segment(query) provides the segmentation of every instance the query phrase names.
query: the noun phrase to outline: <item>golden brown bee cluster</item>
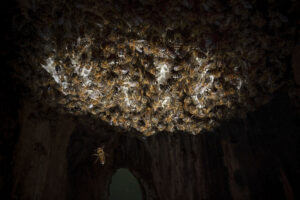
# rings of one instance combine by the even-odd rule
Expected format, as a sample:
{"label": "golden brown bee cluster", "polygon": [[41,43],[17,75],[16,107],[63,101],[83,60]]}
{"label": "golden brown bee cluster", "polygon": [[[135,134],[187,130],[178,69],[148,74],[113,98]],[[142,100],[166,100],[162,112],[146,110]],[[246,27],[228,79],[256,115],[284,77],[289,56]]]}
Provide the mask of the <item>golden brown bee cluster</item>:
{"label": "golden brown bee cluster", "polygon": [[284,77],[287,67],[287,59],[294,44],[291,38],[297,30],[291,24],[287,16],[279,12],[274,6],[263,12],[256,8],[257,0],[231,0],[227,2],[216,0],[192,1],[188,0],[178,1],[137,1],[133,4],[126,1],[83,1],[55,1],[24,1],[20,4],[21,16],[16,18],[17,22],[16,30],[21,34],[22,58],[19,64],[19,68],[25,69],[23,77],[40,98],[63,106],[66,111],[76,114],[90,113],[113,125],[129,129],[133,128],[147,136],[162,131],[173,132],[177,130],[197,134],[204,130],[212,130],[220,121],[235,117],[243,117],[249,111],[269,101],[272,94],[285,83]]}

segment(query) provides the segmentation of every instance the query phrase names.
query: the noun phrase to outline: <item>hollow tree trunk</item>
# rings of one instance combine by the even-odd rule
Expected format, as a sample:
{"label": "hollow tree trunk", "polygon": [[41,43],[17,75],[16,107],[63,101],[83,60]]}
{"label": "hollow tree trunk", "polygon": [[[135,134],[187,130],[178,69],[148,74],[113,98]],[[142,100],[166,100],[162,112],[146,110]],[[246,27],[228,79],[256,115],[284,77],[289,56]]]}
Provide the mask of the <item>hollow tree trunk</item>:
{"label": "hollow tree trunk", "polygon": [[[287,98],[280,97],[256,112],[248,115],[247,119],[225,122],[215,132],[196,136],[183,133],[161,133],[152,137],[145,138],[113,129],[105,124],[98,123],[87,117],[77,118],[64,115],[52,115],[50,111],[45,117],[40,116],[37,108],[33,105],[25,104],[21,112],[20,123],[20,136],[17,144],[14,158],[13,173],[14,178],[11,196],[15,199],[108,199],[111,177],[118,168],[124,167],[129,169],[138,179],[142,187],[145,199],[251,199],[286,199],[290,200],[299,198],[299,191],[295,188],[299,177],[299,157],[296,153],[299,146],[299,135],[300,129]],[[94,153],[96,148],[103,145],[106,155],[106,163],[102,166],[95,161]]]}
{"label": "hollow tree trunk", "polygon": [[[66,115],[59,115],[50,109],[46,110],[40,106],[15,96],[11,68],[7,67],[1,73],[1,131],[0,142],[1,146],[0,159],[0,199],[9,199],[33,200],[42,199],[79,199],[109,199],[109,186],[113,173],[119,168],[124,167],[129,169],[138,179],[143,189],[144,199],[179,200],[225,199],[248,200],[285,199],[289,200],[300,199],[300,192],[297,186],[300,176],[300,163],[298,154],[300,145],[300,123],[288,98],[284,95],[279,95],[274,101],[255,112],[249,114],[245,120],[235,120],[224,122],[215,132],[194,136],[184,133],[161,133],[152,137],[144,138],[112,128],[87,116],[77,117]],[[10,66],[6,60],[15,60],[15,55],[11,56],[9,51],[17,51],[10,42],[12,35],[9,31],[4,37],[5,41],[6,52],[1,52],[1,58],[3,66]],[[106,155],[106,163],[102,166],[96,162],[95,149],[103,144]],[[293,61],[295,81],[299,84],[299,56],[295,55]],[[4,9],[10,16],[14,9]],[[8,20],[4,18],[3,27],[7,27]],[[19,111],[19,103],[23,105]]]}

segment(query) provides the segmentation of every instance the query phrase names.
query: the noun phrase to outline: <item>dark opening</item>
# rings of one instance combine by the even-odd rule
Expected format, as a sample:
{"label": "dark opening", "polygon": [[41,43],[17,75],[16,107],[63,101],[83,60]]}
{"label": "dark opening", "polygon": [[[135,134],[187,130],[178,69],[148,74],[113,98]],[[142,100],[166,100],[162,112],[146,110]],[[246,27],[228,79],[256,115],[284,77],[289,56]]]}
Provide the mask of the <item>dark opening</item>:
{"label": "dark opening", "polygon": [[112,177],[112,181],[110,185],[110,191],[109,200],[119,200],[123,199],[138,200],[142,200],[142,193],[141,188],[138,181],[129,170],[124,168],[121,168],[117,170],[117,171]]}

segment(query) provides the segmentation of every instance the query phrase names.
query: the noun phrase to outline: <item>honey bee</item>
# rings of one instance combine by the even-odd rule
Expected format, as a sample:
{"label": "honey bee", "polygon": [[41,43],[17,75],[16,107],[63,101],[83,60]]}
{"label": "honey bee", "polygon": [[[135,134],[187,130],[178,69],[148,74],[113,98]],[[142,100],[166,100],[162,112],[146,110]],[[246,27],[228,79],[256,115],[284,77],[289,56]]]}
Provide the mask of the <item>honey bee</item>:
{"label": "honey bee", "polygon": [[157,131],[161,131],[165,130],[166,126],[163,124],[159,124],[157,128],[159,130]]}
{"label": "honey bee", "polygon": [[215,70],[208,71],[208,73],[214,77],[216,80],[216,78],[220,78],[222,73],[220,70],[215,69]]}
{"label": "honey bee", "polygon": [[112,71],[116,74],[118,75],[122,74],[122,68],[118,65],[116,65],[113,69]]}
{"label": "honey bee", "polygon": [[101,66],[103,69],[107,69],[111,66],[110,65],[107,60],[105,60],[101,62]]}
{"label": "honey bee", "polygon": [[72,101],[73,102],[69,102],[66,106],[67,108],[71,109],[76,107],[76,105],[77,107],[76,102]]}
{"label": "honey bee", "polygon": [[173,116],[170,112],[170,114],[166,116],[165,120],[168,124],[169,123],[173,120]]}
{"label": "honey bee", "polygon": [[131,63],[133,59],[132,54],[131,56],[128,52],[127,55],[126,53],[122,59],[122,62],[120,63],[124,65],[125,64]]}
{"label": "honey bee", "polygon": [[183,131],[185,129],[185,125],[183,124],[176,124],[176,129],[180,131]]}
{"label": "honey bee", "polygon": [[156,91],[156,87],[155,86],[151,84],[149,87],[150,94],[151,93],[155,93]]}
{"label": "honey bee", "polygon": [[159,52],[159,48],[155,47],[154,44],[151,44],[149,47],[148,45],[144,47],[144,53],[147,55],[157,55]]}
{"label": "honey bee", "polygon": [[151,81],[147,76],[143,79],[142,80],[142,84],[144,85],[148,85],[152,82]]}
{"label": "honey bee", "polygon": [[94,115],[98,115],[100,112],[100,110],[96,108],[97,109],[91,109],[90,112],[91,113]]}
{"label": "honey bee", "polygon": [[174,131],[175,127],[173,123],[169,123],[166,129],[167,131],[172,133]]}
{"label": "honey bee", "polygon": [[149,72],[150,73],[155,76],[156,76],[156,68],[153,67],[148,70]]}
{"label": "honey bee", "polygon": [[140,119],[141,118],[137,115],[133,116],[132,119],[133,123],[138,123],[138,122]]}
{"label": "honey bee", "polygon": [[190,106],[189,105],[188,110],[190,113],[191,114],[197,116],[199,111],[197,111],[199,110],[194,107],[196,106]]}
{"label": "honey bee", "polygon": [[177,65],[173,67],[173,70],[176,71],[176,72],[184,69],[184,65]]}
{"label": "honey bee", "polygon": [[144,52],[146,55],[150,55],[151,54],[151,50],[149,46],[147,45],[145,45],[144,49],[143,47]]}
{"label": "honey bee", "polygon": [[108,116],[103,113],[100,114],[100,119],[107,122],[108,120]]}
{"label": "honey bee", "polygon": [[215,92],[214,92],[210,93],[210,95],[206,98],[213,100],[218,100],[219,98],[218,94]]}
{"label": "honey bee", "polygon": [[144,105],[140,103],[139,103],[137,104],[136,105],[136,112],[140,112],[144,109]]}
{"label": "honey bee", "polygon": [[192,121],[193,120],[189,117],[184,117],[183,120],[185,123],[191,123]]}
{"label": "honey bee", "polygon": [[160,85],[159,89],[163,91],[169,92],[171,90],[171,86],[169,85]]}
{"label": "honey bee", "polygon": [[234,95],[236,91],[232,88],[229,89],[224,91],[223,96],[227,96]]}
{"label": "honey bee", "polygon": [[221,82],[220,83],[219,79],[216,79],[213,84],[214,84],[214,87],[219,90],[223,90],[223,86]]}
{"label": "honey bee", "polygon": [[173,79],[178,80],[179,80],[183,77],[182,76],[181,74],[173,74],[172,78],[173,76]]}
{"label": "honey bee", "polygon": [[224,80],[227,81],[232,81],[236,79],[239,79],[239,76],[236,74],[231,73],[233,74],[228,74],[224,76]]}
{"label": "honey bee", "polygon": [[132,40],[128,42],[128,45],[129,47],[133,52],[138,51],[140,53],[144,52],[143,51],[143,46],[145,45],[143,45],[145,41],[143,40]]}
{"label": "honey bee", "polygon": [[115,42],[119,40],[119,35],[117,33],[113,33],[113,32],[109,34],[107,38],[109,40],[112,42]]}
{"label": "honey bee", "polygon": [[155,134],[155,131],[153,129],[152,131],[150,130],[143,133],[145,136],[150,136]]}
{"label": "honey bee", "polygon": [[115,112],[117,113],[113,113],[111,119],[111,123],[115,125],[118,125],[119,113]]}
{"label": "honey bee", "polygon": [[151,118],[151,122],[155,125],[157,125],[157,124],[159,121],[159,119],[155,116]]}
{"label": "honey bee", "polygon": [[96,150],[96,153],[94,154],[93,155],[97,157],[95,161],[96,163],[99,159],[100,164],[103,165],[105,164],[105,157],[104,146],[100,147],[99,146]]}
{"label": "honey bee", "polygon": [[[187,83],[185,89],[184,87],[184,92],[189,95],[192,95],[194,92],[194,90],[196,83],[191,83],[189,84]],[[189,82],[189,80],[187,79],[185,79],[186,82]]]}
{"label": "honey bee", "polygon": [[182,45],[182,37],[180,33],[175,33],[174,36],[174,44],[173,49],[174,47],[175,52],[178,52],[180,49]]}
{"label": "honey bee", "polygon": [[149,129],[147,126],[140,126],[139,129],[140,132],[145,133],[150,130]]}
{"label": "honey bee", "polygon": [[157,109],[161,107],[161,106],[159,102],[160,101],[154,101],[152,105],[153,110],[155,111],[159,110]]}
{"label": "honey bee", "polygon": [[192,103],[192,99],[190,97],[186,97],[184,100],[184,105],[183,106],[185,110],[188,110],[188,106]]}
{"label": "honey bee", "polygon": [[60,105],[61,104],[64,105],[68,103],[68,101],[64,98],[62,98],[57,101]]}

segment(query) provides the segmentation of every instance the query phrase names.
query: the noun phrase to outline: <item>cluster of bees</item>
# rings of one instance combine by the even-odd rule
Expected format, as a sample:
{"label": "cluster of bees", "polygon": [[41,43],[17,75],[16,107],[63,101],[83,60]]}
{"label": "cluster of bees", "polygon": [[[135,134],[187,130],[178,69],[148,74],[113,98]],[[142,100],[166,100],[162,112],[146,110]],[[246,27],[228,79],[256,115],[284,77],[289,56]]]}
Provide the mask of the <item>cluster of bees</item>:
{"label": "cluster of bees", "polygon": [[18,69],[37,97],[76,115],[90,113],[115,126],[119,126],[129,130],[133,128],[147,136],[163,131],[171,132],[182,131],[197,134],[204,130],[213,130],[221,121],[236,117],[245,117],[246,113],[269,101],[273,93],[285,84],[285,77],[289,55],[294,44],[291,38],[295,35],[296,28],[290,24],[287,17],[274,6],[263,12],[256,8],[257,0],[230,0],[226,4],[218,0],[206,0],[196,3],[188,0],[180,1],[168,1],[163,5],[156,1],[138,1],[133,4],[126,1],[86,1],[66,2],[58,1],[22,1],[20,8],[21,17],[16,17],[16,30],[20,35],[23,50]]}

